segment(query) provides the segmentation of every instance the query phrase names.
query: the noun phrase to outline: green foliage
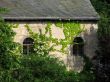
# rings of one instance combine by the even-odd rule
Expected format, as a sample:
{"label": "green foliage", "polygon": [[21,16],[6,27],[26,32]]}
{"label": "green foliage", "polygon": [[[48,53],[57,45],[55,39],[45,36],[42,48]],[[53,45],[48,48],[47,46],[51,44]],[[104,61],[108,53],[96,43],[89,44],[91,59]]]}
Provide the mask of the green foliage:
{"label": "green foliage", "polygon": [[[89,58],[85,55],[83,55],[84,60],[85,64],[82,71],[80,72],[80,76],[83,81],[82,82],[84,81],[85,82],[85,81],[90,82],[94,82],[95,77],[93,69],[93,64]],[[87,77],[88,76],[90,77]]]}
{"label": "green foliage", "polygon": [[98,36],[98,50],[95,52],[97,52],[97,56],[94,58],[96,62],[94,68],[95,66],[96,80],[97,81],[106,82],[110,82],[110,69],[109,71],[110,67],[110,55],[109,57],[110,53],[110,1],[108,0],[91,0],[92,2],[92,3],[99,14],[101,18],[100,19],[99,23]]}
{"label": "green foliage", "polygon": [[22,56],[21,60],[20,58],[21,64],[21,66],[15,69],[11,70],[8,73],[5,69],[5,71],[1,71],[3,72],[1,78],[2,76],[1,80],[4,82],[15,82],[13,81],[18,82],[86,82],[90,81],[88,82],[93,82],[94,78],[93,73],[91,73],[88,71],[83,71],[80,73],[79,73],[72,71],[67,71],[65,65],[60,61],[56,58],[48,55],[47,57],[47,55],[43,56],[41,56],[37,54],[32,54],[30,55],[26,55]]}
{"label": "green foliage", "polygon": [[[4,22],[3,20],[0,20],[0,69],[10,69],[16,66],[14,61],[15,61],[16,61],[16,58],[13,57],[14,53],[14,51],[16,47],[18,44],[13,42],[13,39],[15,34],[12,30],[12,25]],[[15,60],[13,61],[12,62],[13,59]]]}
{"label": "green foliage", "polygon": [[81,25],[77,22],[78,23],[68,22],[57,22],[55,25],[58,27],[63,28],[63,32],[65,36],[65,39],[61,39],[60,42],[60,43],[62,46],[62,52],[68,45],[73,44],[73,41],[75,37],[79,35],[82,31],[85,31],[79,26]]}
{"label": "green foliage", "polygon": [[[49,43],[53,41],[52,35],[51,32],[51,27],[50,29],[51,23],[48,23],[47,28],[46,26],[46,31],[45,33],[48,33],[49,31],[50,36],[48,37],[45,35],[47,34],[43,34],[41,30],[39,28],[39,33],[33,33],[29,26],[27,24],[26,27],[30,35],[30,37],[34,39],[35,43],[35,47],[34,57],[32,58],[26,57],[28,56],[24,57],[30,58],[25,62],[27,64],[26,67],[30,67],[32,68],[36,67],[34,73],[36,73],[37,77],[40,77],[36,79],[38,80],[36,81],[45,82],[43,81],[48,82],[93,82],[94,80],[94,76],[93,72],[91,68],[92,67],[92,63],[90,62],[89,58],[88,58],[84,55],[85,64],[84,69],[83,71],[79,73],[72,71],[67,71],[65,65],[60,61],[56,58],[51,56],[49,56],[49,52],[54,49],[52,45],[50,48]],[[63,26],[63,23],[59,22],[61,23],[56,23],[56,27],[57,26],[64,29],[64,31],[66,30],[68,31],[64,33],[65,36],[67,36],[64,40],[65,40],[65,41],[69,39],[71,41],[68,41],[67,45],[65,47],[70,44],[71,44],[72,40],[73,40],[73,36],[71,35],[76,35],[80,33],[82,31],[79,25],[80,24],[70,23],[64,23],[65,26]],[[69,30],[73,29],[73,31],[69,31]],[[57,44],[56,41],[52,43],[54,43]],[[68,28],[66,28],[67,26],[68,24]],[[29,57],[32,57],[32,53],[31,56]],[[32,63],[31,62],[30,64],[30,59],[31,61]],[[36,62],[33,62],[33,60],[35,60],[34,61]],[[77,30],[78,28],[80,30]],[[37,55],[35,55],[36,52]],[[62,25],[63,27],[60,26]],[[67,38],[70,37],[72,38]],[[68,34],[68,36],[66,35]],[[57,43],[59,44],[61,43]],[[77,29],[76,28],[77,26]],[[75,31],[76,30],[78,31]],[[62,45],[63,47],[63,44]],[[23,60],[24,62],[24,59]]]}
{"label": "green foliage", "polygon": [[[59,61],[59,59],[49,55],[49,52],[54,49],[53,48],[54,45],[53,44],[50,48],[49,44],[50,38],[52,39],[51,42],[52,40],[55,44],[57,41],[57,39],[52,38],[50,24],[47,25],[47,30],[46,32],[50,31],[50,37],[46,37],[44,33],[43,35],[41,30],[38,31],[41,33],[33,33],[30,28],[26,24],[27,30],[28,30],[30,35],[34,40],[34,49],[33,53],[28,55],[24,55],[20,53],[21,46],[17,43],[13,42],[13,39],[15,34],[12,30],[13,27],[14,29],[16,25],[5,23],[5,22],[1,20],[0,23],[0,81],[3,82],[93,82],[93,73],[90,73],[88,64],[87,66],[85,67],[89,69],[83,71],[80,73],[72,71],[68,71],[67,72],[66,67],[62,61]],[[68,23],[64,25],[70,25]],[[71,32],[67,31],[68,32],[69,32],[71,36]],[[71,26],[68,26],[68,27],[69,28]],[[72,27],[71,28],[72,30]],[[69,34],[68,35],[69,37]]]}
{"label": "green foliage", "polygon": [[[33,33],[29,26],[27,24],[26,27],[29,32],[31,38],[32,37],[35,41],[35,46],[37,47],[40,43],[38,41],[40,40],[41,43],[42,41],[49,47],[48,45],[50,44],[50,43],[54,45],[50,46],[50,49],[50,50],[57,51],[54,47],[60,45],[62,46],[61,50],[59,50],[59,52],[66,53],[67,54],[68,53],[66,49],[68,46],[69,45],[73,44],[73,39],[77,36],[83,31],[85,30],[81,28],[79,23],[77,22],[78,23],[68,22],[57,22],[54,24],[58,27],[63,29],[63,32],[65,36],[65,39],[61,39],[53,38],[52,35],[52,31],[51,33],[52,28],[51,27],[52,23],[48,22],[46,27],[45,30],[45,34],[42,33],[42,30],[40,30],[40,33]],[[49,37],[45,35],[48,33],[49,33]],[[37,49],[36,49],[37,51],[39,50]],[[49,49],[49,48],[45,48],[48,49]]]}
{"label": "green foliage", "polygon": [[7,8],[0,7],[0,13],[3,13],[1,14],[6,13],[9,11]]}
{"label": "green foliage", "polygon": [[56,58],[54,58],[50,56],[45,55],[45,56],[40,55],[36,54],[32,54],[28,56],[24,56],[22,59],[22,64],[25,68],[26,69],[30,69],[28,70],[32,72],[31,73],[34,78],[35,81],[36,79],[40,81],[41,82],[48,81],[46,80],[51,80],[52,81],[57,80],[57,81],[54,81],[56,82],[58,82],[58,80],[56,79],[59,77],[61,77],[66,70],[64,64],[61,62]]}
{"label": "green foliage", "polygon": [[[10,24],[7,23],[3,21],[5,20],[0,20],[0,81],[5,82],[15,82],[13,78],[12,80],[11,74],[11,70],[12,70],[20,66],[19,63],[19,59],[16,52],[17,52],[18,51],[18,47],[16,47],[20,45],[14,42],[13,41],[14,36],[15,34],[12,29],[14,27],[12,26],[14,25]],[[16,53],[16,56],[15,54]]]}
{"label": "green foliage", "polygon": [[51,47],[49,46],[50,42],[50,38],[48,36],[47,38],[45,34],[42,34],[42,32],[39,28],[39,32],[41,33],[33,33],[29,26],[27,24],[26,27],[29,33],[31,38],[33,38],[34,42],[34,53],[38,54],[39,55],[45,55],[49,54],[49,51],[53,50],[53,49],[52,45]]}

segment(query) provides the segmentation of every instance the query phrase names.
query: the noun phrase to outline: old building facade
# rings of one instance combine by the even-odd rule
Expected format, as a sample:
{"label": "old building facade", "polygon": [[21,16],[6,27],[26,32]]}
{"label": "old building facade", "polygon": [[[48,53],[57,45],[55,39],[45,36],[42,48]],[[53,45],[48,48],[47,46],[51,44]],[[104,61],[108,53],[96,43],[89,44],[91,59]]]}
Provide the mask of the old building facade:
{"label": "old building facade", "polygon": [[[1,1],[0,2],[0,7],[8,8],[10,10],[8,13],[4,14],[0,14],[7,22],[10,22],[14,24],[18,24],[18,27],[13,29],[16,33],[16,35],[14,41],[17,42],[18,42],[23,45],[24,44],[25,46],[27,41],[28,42],[29,40],[30,45],[32,44],[33,40],[29,39],[29,34],[25,26],[27,24],[30,26],[33,32],[38,33],[40,28],[43,31],[41,32],[45,32],[45,28],[47,25],[47,23],[48,21],[52,23],[51,25],[52,31],[52,36],[56,38],[61,39],[65,38],[63,31],[64,30],[60,28],[55,25],[54,22],[60,21],[65,22],[71,21],[72,22],[77,21],[80,23],[80,27],[85,29],[84,30],[84,31],[77,36],[75,38],[73,42],[83,42],[83,45],[69,45],[68,50],[71,52],[67,55],[62,55],[62,53],[55,51],[57,52],[50,52],[50,54],[55,54],[55,56],[59,58],[64,61],[64,62],[67,66],[68,69],[78,70],[79,71],[83,69],[83,65],[84,65],[83,59],[79,54],[81,53],[87,55],[91,60],[95,54],[95,51],[97,47],[97,31],[98,27],[97,22],[99,18],[98,14],[96,13],[89,0],[9,0],[3,0]],[[56,48],[60,50],[61,48],[60,46],[56,47]],[[29,52],[28,50],[27,52]]]}

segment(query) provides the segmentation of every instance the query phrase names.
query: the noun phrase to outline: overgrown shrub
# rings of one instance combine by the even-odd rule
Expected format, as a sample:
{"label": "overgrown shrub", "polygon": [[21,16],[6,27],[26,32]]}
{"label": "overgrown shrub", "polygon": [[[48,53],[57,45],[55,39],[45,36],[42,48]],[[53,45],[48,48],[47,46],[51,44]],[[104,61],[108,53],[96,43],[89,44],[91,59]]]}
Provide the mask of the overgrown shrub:
{"label": "overgrown shrub", "polygon": [[[21,57],[20,62],[21,60],[21,67],[19,67],[13,70],[8,74],[11,80],[14,81],[12,80],[19,82],[93,82],[94,78],[94,74],[89,70],[87,70],[87,69],[79,73],[77,72],[71,71],[67,71],[65,65],[60,61],[56,58],[51,56],[40,56],[36,54],[26,55],[25,57],[25,55]],[[7,77],[2,77],[2,79],[5,78]],[[86,68],[90,69],[88,67],[88,66]]]}

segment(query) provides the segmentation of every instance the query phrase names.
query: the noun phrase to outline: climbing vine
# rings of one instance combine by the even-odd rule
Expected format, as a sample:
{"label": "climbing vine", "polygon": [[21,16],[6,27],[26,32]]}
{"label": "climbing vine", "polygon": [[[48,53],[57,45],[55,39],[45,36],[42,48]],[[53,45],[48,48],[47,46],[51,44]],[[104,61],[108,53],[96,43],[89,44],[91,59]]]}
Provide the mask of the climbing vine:
{"label": "climbing vine", "polygon": [[73,41],[74,37],[78,36],[83,30],[84,29],[81,29],[80,25],[77,21],[77,23],[70,22],[62,23],[64,22],[59,22],[55,24],[57,27],[63,28],[63,32],[65,36],[65,39],[62,39],[61,38],[60,43],[62,46],[62,50],[64,50],[68,45],[73,44]]}
{"label": "climbing vine", "polygon": [[[77,22],[73,23],[75,22],[55,22],[55,24],[54,22],[55,26],[61,28],[63,31],[63,33],[65,37],[66,38],[62,39],[54,38],[52,35],[52,27],[51,26],[53,23],[49,22],[48,22],[46,27],[45,28],[45,33],[43,34],[41,29],[38,31],[41,33],[36,33],[32,32],[31,27],[30,29],[29,25],[25,25],[25,26],[27,29],[30,35],[30,37],[34,38],[33,39],[38,41],[38,39],[41,39],[42,42],[46,42],[47,45],[53,44],[47,49],[51,48],[52,51],[58,51],[64,53],[65,54],[69,53],[67,51],[67,47],[72,44],[73,44],[74,37],[78,36],[83,30],[80,26],[81,25]],[[62,46],[61,50],[58,50],[53,47],[60,45]],[[49,34],[49,36],[45,36],[48,34]]]}
{"label": "climbing vine", "polygon": [[9,12],[10,11],[6,8],[0,7],[0,12],[1,14]]}

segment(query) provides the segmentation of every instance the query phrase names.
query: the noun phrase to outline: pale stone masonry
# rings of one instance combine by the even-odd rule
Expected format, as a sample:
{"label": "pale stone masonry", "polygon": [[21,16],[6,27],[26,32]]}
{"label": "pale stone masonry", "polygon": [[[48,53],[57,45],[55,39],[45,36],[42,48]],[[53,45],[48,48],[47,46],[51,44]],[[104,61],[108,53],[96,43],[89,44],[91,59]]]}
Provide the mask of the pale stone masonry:
{"label": "pale stone masonry", "polygon": [[[84,42],[84,54],[88,56],[90,59],[95,55],[95,51],[97,47],[97,31],[98,27],[96,23],[91,23],[93,22],[87,23],[85,22],[84,24],[84,22],[79,25],[83,28],[84,28],[84,32],[83,32],[80,34],[78,35],[83,38]],[[23,42],[25,38],[29,37],[29,34],[25,26],[27,24],[28,24],[30,28],[31,28],[33,32],[38,33],[39,33],[39,29],[41,29],[44,34],[45,32],[45,28],[47,25],[47,23],[45,22],[38,22],[24,23],[20,23],[19,21],[18,25],[19,24],[18,28],[16,28],[12,29],[16,32],[16,35],[14,41],[17,42],[18,42],[23,45]],[[56,51],[57,52],[50,52],[50,54],[52,54],[56,57],[57,57],[62,60],[63,60],[66,65],[67,65],[68,69],[72,69],[80,71],[83,67],[84,63],[83,62],[83,58],[79,56],[75,56],[72,54],[71,53],[71,48],[69,45],[68,49],[70,50],[70,54],[67,55],[66,53],[65,55],[61,53]],[[54,22],[51,26],[52,32],[52,36],[55,38],[62,39],[66,38],[65,37],[63,33],[63,29],[60,28],[55,26]],[[61,48],[61,46],[59,46],[55,48],[60,50]],[[13,23],[16,24],[18,23]]]}

